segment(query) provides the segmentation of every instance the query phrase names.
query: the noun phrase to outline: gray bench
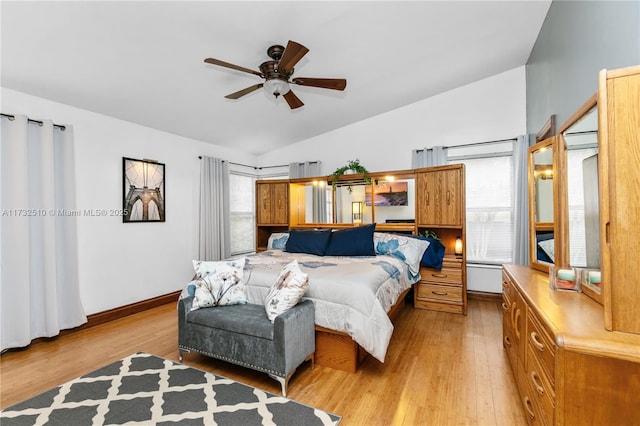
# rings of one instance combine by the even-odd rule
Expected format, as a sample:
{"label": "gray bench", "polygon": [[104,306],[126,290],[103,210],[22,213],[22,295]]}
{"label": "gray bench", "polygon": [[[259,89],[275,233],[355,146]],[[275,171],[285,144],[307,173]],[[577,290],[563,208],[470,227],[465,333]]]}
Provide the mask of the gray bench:
{"label": "gray bench", "polygon": [[285,396],[289,379],[301,363],[306,360],[311,360],[313,365],[315,349],[315,319],[313,302],[308,300],[302,302],[280,315],[271,323],[266,314],[264,306],[253,304],[222,306],[191,311],[193,297],[180,299],[178,309],[178,342],[180,362],[184,352],[197,352],[218,359],[267,373],[281,384],[283,397]]}

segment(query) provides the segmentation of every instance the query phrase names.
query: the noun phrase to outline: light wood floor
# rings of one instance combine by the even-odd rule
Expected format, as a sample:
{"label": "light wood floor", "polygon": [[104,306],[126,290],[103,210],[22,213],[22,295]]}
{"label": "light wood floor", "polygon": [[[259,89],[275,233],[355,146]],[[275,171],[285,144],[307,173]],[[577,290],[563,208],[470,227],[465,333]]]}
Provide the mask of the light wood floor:
{"label": "light wood floor", "polygon": [[[318,366],[311,370],[309,362],[303,364],[290,380],[288,398],[343,416],[342,425],[525,425],[526,420],[518,399],[516,385],[501,344],[502,320],[499,302],[469,299],[468,316],[414,309],[408,304],[395,322],[395,329],[384,365],[370,356],[356,375]],[[66,333],[59,337],[33,343],[28,349],[3,353],[0,359],[0,408],[4,408],[133,353],[142,351],[178,361],[177,340],[176,305],[172,303],[160,307],[81,331]],[[188,354],[183,358],[186,364],[276,393],[280,391],[279,384],[266,375],[194,354]]]}

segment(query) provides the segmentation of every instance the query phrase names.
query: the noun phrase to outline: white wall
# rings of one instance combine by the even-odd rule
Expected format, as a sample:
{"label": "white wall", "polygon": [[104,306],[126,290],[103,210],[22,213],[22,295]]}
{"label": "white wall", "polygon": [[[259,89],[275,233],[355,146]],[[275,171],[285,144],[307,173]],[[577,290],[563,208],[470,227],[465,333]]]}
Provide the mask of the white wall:
{"label": "white wall", "polygon": [[222,147],[178,136],[11,90],[2,88],[2,113],[23,114],[35,119],[52,119],[54,123],[72,125],[74,130],[77,187],[77,207],[81,212],[85,209],[122,209],[122,157],[154,159],[166,164],[166,223],[122,223],[121,217],[79,217],[78,230],[80,290],[85,313],[90,314],[180,290],[193,274],[191,260],[197,257],[197,233],[199,178],[199,155],[214,156],[234,162],[255,164],[256,160],[253,156]]}
{"label": "white wall", "polygon": [[358,158],[369,171],[403,170],[411,168],[411,150],[440,145],[447,146],[511,138],[526,133],[525,66],[508,71],[356,123],[263,155],[258,158],[259,165],[282,164],[298,161],[323,161],[322,173],[328,175],[351,159]]}
{"label": "white wall", "polygon": [[[525,66],[512,70],[469,84],[398,109],[330,132],[282,149],[262,155],[258,160],[260,165],[280,164],[298,161],[323,161],[322,173],[328,175],[351,159],[358,158],[369,171],[403,170],[411,168],[411,150],[440,145],[449,146],[512,138],[526,133],[526,85]],[[502,291],[500,269],[468,266],[467,284],[469,290],[498,293]]]}

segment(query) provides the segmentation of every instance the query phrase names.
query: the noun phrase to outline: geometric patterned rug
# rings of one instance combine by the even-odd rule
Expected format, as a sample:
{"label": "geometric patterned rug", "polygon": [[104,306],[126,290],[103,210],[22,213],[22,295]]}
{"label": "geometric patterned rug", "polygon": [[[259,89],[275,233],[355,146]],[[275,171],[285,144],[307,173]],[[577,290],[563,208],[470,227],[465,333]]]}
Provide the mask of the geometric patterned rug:
{"label": "geometric patterned rug", "polygon": [[0,411],[0,424],[4,426],[25,425],[57,425],[64,426],[87,425],[187,425],[338,425],[341,417],[247,385],[163,358],[140,352]]}

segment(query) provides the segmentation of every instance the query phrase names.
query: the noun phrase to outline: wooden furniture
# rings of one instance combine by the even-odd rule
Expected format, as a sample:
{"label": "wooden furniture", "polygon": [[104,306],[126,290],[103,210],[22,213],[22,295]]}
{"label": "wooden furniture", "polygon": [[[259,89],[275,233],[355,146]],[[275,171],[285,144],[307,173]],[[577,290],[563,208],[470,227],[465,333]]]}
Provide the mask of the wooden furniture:
{"label": "wooden furniture", "polygon": [[[316,326],[316,342],[315,363],[319,365],[347,372],[354,373],[358,370],[361,364],[369,355],[366,351],[351,338],[347,333]],[[406,290],[398,299],[395,305],[393,305],[388,313],[389,318],[393,321],[397,317],[404,307],[405,303],[405,297],[409,290]]]}
{"label": "wooden furniture", "polygon": [[503,344],[515,376],[522,402],[530,424],[553,425],[576,424],[636,425],[640,415],[640,334],[605,331],[602,307],[593,300],[580,293],[549,290],[548,274],[524,266],[503,265]]}
{"label": "wooden furniture", "polygon": [[[558,265],[564,267],[568,266],[600,270],[600,235],[598,190],[599,189],[597,165],[598,161],[598,119],[597,94],[593,94],[560,128],[558,148],[562,162],[558,172],[559,183],[563,197],[559,206],[559,223],[566,232],[558,237],[559,246],[556,250],[564,256],[565,263]],[[582,284],[582,291],[603,305],[601,288]],[[570,206],[568,199],[572,201]]]}
{"label": "wooden furniture", "polygon": [[[415,206],[408,206],[415,214],[415,221],[408,220],[402,223],[376,223],[376,231],[418,234],[428,230],[436,232],[446,248],[442,271],[421,268],[422,280],[414,286],[414,307],[461,314],[467,314],[465,225],[466,221],[465,202],[465,176],[463,164],[450,165],[410,170],[370,173],[373,182],[386,179],[390,174],[397,179],[415,180]],[[256,208],[257,222],[256,227],[257,251],[266,250],[269,237],[273,232],[283,232],[290,229],[341,228],[355,226],[351,223],[308,223],[306,219],[310,208],[306,193],[308,186],[329,181],[328,177],[313,177],[302,179],[256,181]],[[316,326],[316,364],[354,373],[367,354],[348,334]],[[364,184],[362,175],[350,175],[339,178],[342,185],[351,185],[354,193],[360,191],[364,194],[364,188],[358,188]],[[405,293],[399,297],[397,302],[389,313],[391,320],[403,308]],[[376,220],[375,206],[366,206],[371,210],[367,214],[373,224]],[[455,255],[455,247],[458,237],[462,242],[462,254]],[[332,201],[334,216],[337,204],[335,192]],[[283,211],[282,206],[287,206],[287,212]]]}
{"label": "wooden furniture", "polygon": [[421,280],[414,285],[414,308],[428,309],[461,314],[467,313],[465,305],[466,299],[466,286],[463,280],[464,273],[463,262],[463,258],[449,255],[445,255],[443,262],[443,268],[439,270],[423,267],[420,268]]}
{"label": "wooden furniture", "polygon": [[[414,307],[463,314],[467,312],[465,223],[466,223],[465,202],[465,170],[463,164],[448,165],[415,170],[416,184],[416,227],[419,234],[427,230],[436,232],[446,248],[443,269],[439,271],[421,267],[421,280],[414,287]],[[456,238],[462,241],[462,252],[459,256],[455,254]]]}
{"label": "wooden furniture", "polygon": [[637,312],[640,295],[640,282],[638,278],[638,253],[640,253],[640,227],[638,223],[638,201],[640,197],[640,174],[638,170],[640,159],[640,66],[636,66],[612,71],[604,70],[600,72],[598,97],[599,115],[599,151],[600,155],[598,167],[600,184],[600,222],[602,289],[604,300],[605,327],[609,330],[622,331],[640,334],[640,316]]}
{"label": "wooden furniture", "polygon": [[289,230],[289,180],[265,180],[256,182],[256,250],[261,251],[266,250],[269,236],[274,232],[281,232]]}
{"label": "wooden furniture", "polygon": [[[559,201],[567,198],[562,196],[562,188],[558,170],[562,168],[563,161],[560,155],[562,151],[558,148],[560,141],[558,136],[552,136],[528,148],[528,177],[529,199],[529,241],[530,263],[531,267],[547,272],[550,264],[563,265],[565,261],[564,256],[560,249],[561,236],[566,228],[561,226]],[[542,258],[538,255],[541,239],[551,234],[553,235],[553,258]]]}

